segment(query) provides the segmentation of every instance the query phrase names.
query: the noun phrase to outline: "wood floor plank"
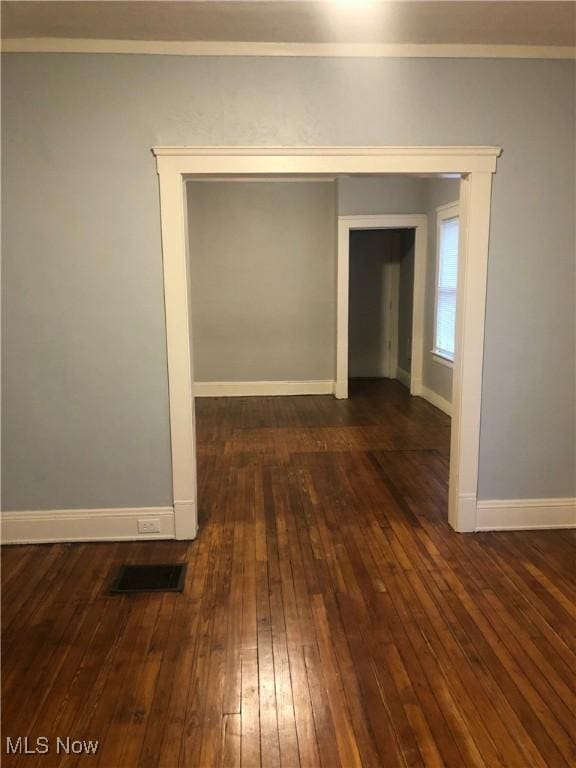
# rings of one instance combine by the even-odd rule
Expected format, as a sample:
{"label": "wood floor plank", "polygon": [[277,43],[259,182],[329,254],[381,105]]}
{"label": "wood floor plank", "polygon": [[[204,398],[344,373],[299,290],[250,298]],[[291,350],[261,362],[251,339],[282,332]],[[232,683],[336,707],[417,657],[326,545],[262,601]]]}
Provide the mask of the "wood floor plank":
{"label": "wood floor plank", "polygon": [[240,768],[241,764],[241,715],[238,713],[229,713],[224,715],[223,726],[222,768]]}
{"label": "wood floor plank", "polygon": [[323,768],[332,768],[344,767],[341,761],[336,738],[335,726],[330,710],[326,681],[317,646],[305,646],[304,655],[311,704],[315,728],[319,759]]}
{"label": "wood floor plank", "polygon": [[301,765],[319,766],[321,764],[315,727],[314,717],[303,647],[295,645],[291,645],[288,650],[289,656],[290,671],[297,737],[299,754]]}
{"label": "wood floor plank", "polygon": [[334,649],[331,641],[326,612],[321,596],[314,596],[313,605],[313,612],[316,625],[320,660],[324,670],[328,701],[334,724],[338,749],[341,763],[345,766],[362,766],[363,764],[347,704],[347,699]]}
{"label": "wood floor plank", "polygon": [[241,731],[241,765],[245,768],[256,768],[261,765],[260,735],[259,722],[259,691],[258,668],[257,649],[247,649],[242,651],[241,667],[242,673]]}

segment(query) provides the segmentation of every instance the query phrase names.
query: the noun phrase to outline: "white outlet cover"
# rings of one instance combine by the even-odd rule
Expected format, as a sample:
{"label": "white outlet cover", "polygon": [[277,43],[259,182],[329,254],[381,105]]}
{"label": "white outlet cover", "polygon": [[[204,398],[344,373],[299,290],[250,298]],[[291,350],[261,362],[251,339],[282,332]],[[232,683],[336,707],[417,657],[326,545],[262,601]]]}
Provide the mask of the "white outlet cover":
{"label": "white outlet cover", "polygon": [[156,533],[160,533],[160,520],[156,518],[151,518],[149,519],[142,519],[138,520],[138,532],[143,534]]}

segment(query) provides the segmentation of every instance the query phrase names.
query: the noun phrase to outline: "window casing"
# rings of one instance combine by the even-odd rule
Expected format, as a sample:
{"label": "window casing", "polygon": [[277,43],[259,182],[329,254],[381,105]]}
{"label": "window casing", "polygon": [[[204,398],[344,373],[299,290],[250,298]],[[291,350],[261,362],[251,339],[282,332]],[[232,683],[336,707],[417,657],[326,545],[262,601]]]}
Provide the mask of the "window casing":
{"label": "window casing", "polygon": [[459,215],[458,204],[454,203],[437,209],[437,250],[434,337],[433,354],[442,362],[452,363],[454,359],[455,345],[456,313],[458,266]]}

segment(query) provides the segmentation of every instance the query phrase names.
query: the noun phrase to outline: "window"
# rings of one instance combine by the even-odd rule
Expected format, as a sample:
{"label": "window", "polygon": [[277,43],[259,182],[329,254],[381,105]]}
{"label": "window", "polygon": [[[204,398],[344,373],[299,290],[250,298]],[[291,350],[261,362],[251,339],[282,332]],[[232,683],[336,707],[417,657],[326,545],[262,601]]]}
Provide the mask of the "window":
{"label": "window", "polygon": [[437,209],[437,265],[435,319],[434,354],[444,360],[453,361],[455,348],[456,302],[457,284],[458,254],[459,222],[457,203]]}

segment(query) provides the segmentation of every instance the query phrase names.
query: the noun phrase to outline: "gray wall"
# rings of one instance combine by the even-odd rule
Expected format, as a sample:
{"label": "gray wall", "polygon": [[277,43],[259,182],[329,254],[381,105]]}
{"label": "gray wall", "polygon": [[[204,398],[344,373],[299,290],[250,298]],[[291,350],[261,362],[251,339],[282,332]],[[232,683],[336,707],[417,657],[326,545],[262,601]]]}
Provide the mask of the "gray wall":
{"label": "gray wall", "polygon": [[413,214],[424,212],[426,201],[426,188],[424,179],[413,176],[397,176],[391,175],[378,178],[342,178],[337,180],[338,194],[338,215]]}
{"label": "gray wall", "polygon": [[152,505],[170,502],[170,462],[157,176],[149,147],[157,144],[320,145],[500,144],[505,149],[495,178],[489,266],[481,433],[479,491],[481,499],[576,496],[575,455],[574,170],[575,62],[522,60],[203,58],[169,56],[9,54],[3,65],[3,375],[3,504],[10,509]]}
{"label": "gray wall", "polygon": [[196,381],[333,380],[335,361],[335,334],[336,200],[334,183],[224,183],[188,183],[189,241],[191,264],[192,323],[194,343],[194,369]]}
{"label": "gray wall", "polygon": [[435,293],[437,253],[437,207],[459,201],[459,180],[445,179],[431,179],[426,182],[426,203],[425,212],[428,218],[428,237],[424,329],[423,384],[449,402],[452,402],[452,368],[441,363],[431,352],[434,345]]}

